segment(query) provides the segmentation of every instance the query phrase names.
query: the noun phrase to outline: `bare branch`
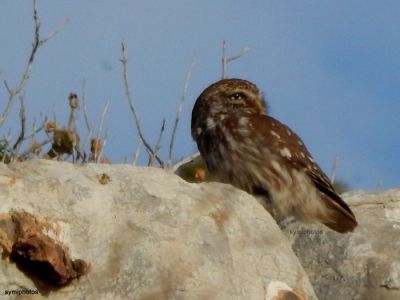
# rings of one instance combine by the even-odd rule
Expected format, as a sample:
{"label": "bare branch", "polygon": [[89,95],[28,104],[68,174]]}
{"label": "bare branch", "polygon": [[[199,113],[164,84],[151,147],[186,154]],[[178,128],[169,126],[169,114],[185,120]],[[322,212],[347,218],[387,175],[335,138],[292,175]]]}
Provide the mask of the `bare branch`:
{"label": "bare branch", "polygon": [[102,113],[101,116],[98,128],[97,129],[97,133],[96,135],[98,140],[100,137],[100,135],[102,131],[102,127],[104,122],[104,119],[110,104],[110,101],[108,100],[105,105]]}
{"label": "bare branch", "polygon": [[24,97],[22,96],[19,97],[20,101],[20,111],[19,115],[21,123],[21,131],[17,139],[17,140],[13,146],[12,156],[12,160],[14,160],[15,159],[20,148],[21,144],[24,140],[26,127],[26,118],[24,102]]}
{"label": "bare branch", "polygon": [[[34,139],[34,136],[45,128],[47,121],[47,116],[43,117],[42,118],[43,122],[42,123],[39,127],[36,127],[36,122],[35,120],[33,121],[32,130],[29,134],[25,134],[26,129],[26,116],[25,118],[26,112],[25,114],[24,99],[21,97],[19,97],[21,101],[20,115],[21,125],[21,132],[16,142],[13,147],[12,159],[14,160],[19,157],[23,158],[27,155],[25,154],[18,155],[19,150],[23,142],[29,139]],[[25,152],[28,152],[32,150],[30,149]]]}
{"label": "bare branch", "polygon": [[13,88],[10,87],[6,81],[4,81],[5,86],[9,95],[7,103],[5,109],[0,118],[0,127],[2,126],[11,111],[13,105],[16,97],[25,87],[29,79],[35,55],[39,47],[41,46],[58,33],[63,28],[59,28],[53,32],[46,38],[42,40],[40,38],[40,23],[37,10],[36,0],[33,0],[33,9],[34,31],[34,36],[32,45],[32,49],[30,54],[21,79],[19,83]]}
{"label": "bare branch", "polygon": [[239,53],[230,57],[226,57],[226,50],[227,44],[225,40],[223,40],[222,47],[222,79],[226,79],[226,75],[227,65],[233,61],[238,59],[251,50],[247,47],[241,49]]}
{"label": "bare branch", "polygon": [[4,80],[4,84],[9,94],[13,93],[12,92],[12,91],[7,82],[5,81]]}
{"label": "bare branch", "polygon": [[227,64],[233,61],[238,59],[245,54],[250,51],[250,48],[246,47],[242,49],[241,49],[239,53],[226,59]]}
{"label": "bare branch", "polygon": [[54,30],[46,37],[40,41],[40,46],[45,43],[49,40],[51,39],[60,32],[64,29],[69,22],[69,20],[70,19],[66,18],[57,26],[58,27]]}
{"label": "bare branch", "polygon": [[47,116],[45,116],[43,122],[40,126],[36,128],[35,122],[32,127],[33,127],[32,131],[28,134],[26,134],[24,140],[26,140],[32,138],[39,132],[45,128],[47,121]]}
{"label": "bare branch", "polygon": [[[99,127],[98,125],[97,131],[96,138],[92,139],[91,142],[91,154],[89,158],[90,161],[99,162],[100,157],[104,146],[106,142],[104,139],[103,142],[100,138],[101,132],[102,134],[102,129],[104,121],[104,119],[110,103],[110,101],[107,101],[104,108],[100,118]],[[108,130],[105,135],[105,137],[108,137]]]}
{"label": "bare branch", "polygon": [[159,150],[160,150],[161,146],[162,136],[165,129],[165,126],[166,120],[167,119],[163,118],[162,125],[160,129],[159,135],[155,146],[155,153],[156,155]]}
{"label": "bare branch", "polygon": [[85,122],[88,132],[88,134],[81,148],[81,150],[83,153],[89,143],[90,140],[93,133],[93,129],[90,125],[87,113],[86,96],[85,89],[86,91],[86,82],[84,79],[82,82],[82,102],[84,118]]}
{"label": "bare branch", "polygon": [[180,117],[180,115],[182,111],[188,87],[192,72],[194,66],[196,61],[196,52],[194,52],[192,58],[192,59],[185,77],[183,89],[180,101],[178,107],[174,125],[172,132],[169,148],[169,153],[167,163],[167,167],[170,167],[172,164],[172,156],[176,133]]}
{"label": "bare branch", "polygon": [[151,166],[155,156],[155,154],[156,156],[161,147],[162,136],[165,129],[165,122],[166,122],[165,118],[163,118],[162,125],[160,129],[159,135],[157,139],[157,141],[154,150],[154,155],[150,155],[149,157],[148,166]]}
{"label": "bare branch", "polygon": [[91,126],[90,125],[88,118],[87,112],[86,97],[86,92],[85,94],[86,87],[86,83],[85,79],[83,79],[82,84],[82,102],[84,117],[85,122],[88,132],[92,132],[93,130]]}
{"label": "bare branch", "polygon": [[198,152],[195,153],[185,158],[178,162],[172,167],[172,171],[175,172],[183,165],[190,162],[201,159],[200,153]]}
{"label": "bare branch", "polygon": [[126,54],[126,46],[124,42],[122,42],[121,45],[122,56],[120,60],[123,66],[123,74],[125,89],[125,91],[130,109],[133,115],[136,127],[141,141],[145,147],[149,154],[154,156],[160,165],[161,167],[165,167],[163,162],[154,152],[154,151],[144,137],[136,111],[135,107],[134,107],[128,82],[128,77],[127,64],[128,62]]}
{"label": "bare branch", "polygon": [[[42,147],[46,145],[51,142],[51,139],[47,139],[38,144],[38,146]],[[25,157],[30,154],[31,150],[32,149],[28,149],[25,151],[19,156],[24,157]]]}
{"label": "bare branch", "polygon": [[134,159],[132,163],[133,167],[134,166],[136,165],[140,155],[140,149],[142,145],[142,141],[139,139],[138,145],[136,150],[135,152]]}
{"label": "bare branch", "polygon": [[222,45],[222,57],[221,61],[222,65],[222,73],[221,78],[224,79],[226,78],[226,68],[227,64],[226,51],[226,40],[223,40]]}
{"label": "bare branch", "polygon": [[95,163],[100,162],[103,151],[108,139],[108,129],[105,130],[104,138],[102,139],[103,143],[102,141],[102,147],[101,147],[99,152],[96,158]]}

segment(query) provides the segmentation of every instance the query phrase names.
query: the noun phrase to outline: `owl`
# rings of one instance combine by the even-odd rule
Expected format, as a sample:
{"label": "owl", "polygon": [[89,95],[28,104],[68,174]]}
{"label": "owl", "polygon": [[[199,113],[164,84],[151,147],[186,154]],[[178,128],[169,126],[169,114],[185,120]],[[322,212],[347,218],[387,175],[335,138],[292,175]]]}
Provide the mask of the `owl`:
{"label": "owl", "polygon": [[317,164],[298,135],[285,125],[267,114],[267,107],[262,94],[255,84],[241,79],[223,79],[211,85],[203,91],[197,99],[192,112],[191,127],[191,133],[205,162],[210,177],[217,181],[230,184],[255,196],[278,222],[292,215],[301,222],[320,222],[335,231],[342,233],[351,231],[357,226],[357,222],[352,211],[337,193],[327,177]]}

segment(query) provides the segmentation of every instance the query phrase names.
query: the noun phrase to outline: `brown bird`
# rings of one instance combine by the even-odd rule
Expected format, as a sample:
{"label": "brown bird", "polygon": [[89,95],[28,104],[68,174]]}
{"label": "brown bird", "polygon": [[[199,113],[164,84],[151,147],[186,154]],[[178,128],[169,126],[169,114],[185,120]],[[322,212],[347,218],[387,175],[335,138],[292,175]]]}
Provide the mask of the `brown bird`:
{"label": "brown bird", "polygon": [[352,230],[358,225],[352,211],[336,192],[326,175],[315,162],[301,139],[288,127],[277,120],[267,115],[267,108],[262,94],[254,83],[239,79],[225,79],[212,84],[201,93],[196,102],[192,112],[191,129],[192,135],[206,164],[208,171],[212,177],[218,181],[231,184],[256,196],[276,220],[280,221],[289,216],[293,216],[302,221],[307,222],[318,221],[338,232],[344,233]]}

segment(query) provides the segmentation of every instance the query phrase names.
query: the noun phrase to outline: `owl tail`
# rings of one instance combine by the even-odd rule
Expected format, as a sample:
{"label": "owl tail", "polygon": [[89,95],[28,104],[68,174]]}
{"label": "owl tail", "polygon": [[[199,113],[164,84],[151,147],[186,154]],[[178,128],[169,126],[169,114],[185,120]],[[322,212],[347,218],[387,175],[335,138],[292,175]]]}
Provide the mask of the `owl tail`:
{"label": "owl tail", "polygon": [[323,195],[324,201],[328,210],[327,209],[327,213],[321,220],[322,223],[331,229],[340,233],[344,233],[349,232],[354,230],[357,225],[357,222],[353,213],[346,203],[335,193],[332,195]]}

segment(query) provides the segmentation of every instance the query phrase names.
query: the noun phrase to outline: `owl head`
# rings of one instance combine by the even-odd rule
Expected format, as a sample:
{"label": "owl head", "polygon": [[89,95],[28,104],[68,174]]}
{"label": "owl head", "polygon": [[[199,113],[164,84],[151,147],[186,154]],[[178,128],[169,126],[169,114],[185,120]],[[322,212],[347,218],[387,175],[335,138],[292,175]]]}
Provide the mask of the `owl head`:
{"label": "owl head", "polygon": [[[255,84],[245,80],[239,79],[223,79],[212,84],[203,91],[197,99],[192,112],[192,136],[194,137],[196,134],[193,129],[202,130],[198,128],[206,129],[207,124],[211,126],[231,114],[267,114],[267,107],[262,94]],[[199,123],[201,120],[202,124]]]}
{"label": "owl head", "polygon": [[224,79],[214,83],[205,89],[198,98],[194,107],[199,106],[214,108],[209,112],[223,113],[227,113],[240,111],[259,114],[266,114],[266,105],[262,94],[255,84],[245,80],[239,79]]}

